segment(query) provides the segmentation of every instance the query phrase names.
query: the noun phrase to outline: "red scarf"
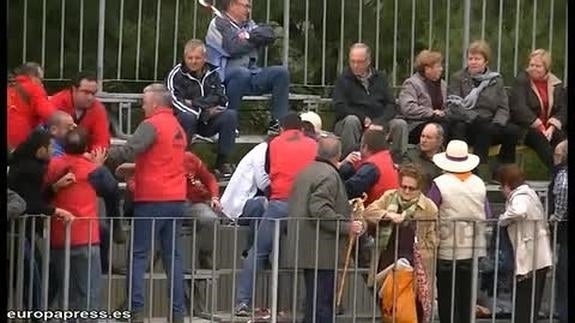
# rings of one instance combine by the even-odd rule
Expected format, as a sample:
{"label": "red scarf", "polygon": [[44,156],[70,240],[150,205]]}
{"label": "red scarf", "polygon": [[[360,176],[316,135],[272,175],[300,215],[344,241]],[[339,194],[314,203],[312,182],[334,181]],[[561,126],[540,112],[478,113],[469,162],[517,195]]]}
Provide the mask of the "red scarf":
{"label": "red scarf", "polygon": [[535,86],[539,95],[542,104],[539,115],[539,118],[545,126],[547,125],[548,111],[549,107],[548,84],[547,78],[542,80],[533,80],[533,83]]}

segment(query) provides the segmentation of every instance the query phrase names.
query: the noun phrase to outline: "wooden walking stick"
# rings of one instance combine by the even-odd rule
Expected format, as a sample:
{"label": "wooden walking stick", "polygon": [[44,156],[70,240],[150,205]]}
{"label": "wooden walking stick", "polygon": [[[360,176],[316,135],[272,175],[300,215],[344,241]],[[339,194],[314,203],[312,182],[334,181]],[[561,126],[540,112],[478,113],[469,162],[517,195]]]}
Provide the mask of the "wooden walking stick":
{"label": "wooden walking stick", "polygon": [[[344,288],[348,269],[354,242],[359,236],[355,234],[350,234],[348,237],[344,266],[343,272],[340,278],[340,284],[338,289],[336,307],[340,306]],[[363,220],[364,203],[367,198],[367,194],[364,193],[361,198],[356,198],[349,201],[352,206],[352,220]]]}

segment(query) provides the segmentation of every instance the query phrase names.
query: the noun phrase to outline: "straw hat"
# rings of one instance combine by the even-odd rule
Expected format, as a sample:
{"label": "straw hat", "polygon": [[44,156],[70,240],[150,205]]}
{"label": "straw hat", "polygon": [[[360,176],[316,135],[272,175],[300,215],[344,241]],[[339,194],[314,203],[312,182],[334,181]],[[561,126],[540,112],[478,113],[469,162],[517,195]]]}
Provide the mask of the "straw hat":
{"label": "straw hat", "polygon": [[476,168],[480,161],[479,157],[476,155],[468,153],[468,146],[466,142],[459,140],[451,140],[448,144],[445,152],[436,154],[433,157],[433,163],[443,170],[454,173],[463,173],[468,172]]}

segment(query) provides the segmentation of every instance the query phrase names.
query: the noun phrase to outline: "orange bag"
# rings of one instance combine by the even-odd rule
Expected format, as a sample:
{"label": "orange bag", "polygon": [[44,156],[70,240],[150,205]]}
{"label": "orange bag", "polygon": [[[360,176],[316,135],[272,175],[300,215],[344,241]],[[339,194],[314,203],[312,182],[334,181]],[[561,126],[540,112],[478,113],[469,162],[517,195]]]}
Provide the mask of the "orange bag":
{"label": "orange bag", "polygon": [[380,290],[381,304],[382,322],[387,323],[393,323],[394,305],[393,297],[394,295],[394,277],[396,282],[395,323],[418,323],[417,316],[415,286],[415,279],[413,270],[402,268],[396,268],[395,277],[392,271],[387,274]]}

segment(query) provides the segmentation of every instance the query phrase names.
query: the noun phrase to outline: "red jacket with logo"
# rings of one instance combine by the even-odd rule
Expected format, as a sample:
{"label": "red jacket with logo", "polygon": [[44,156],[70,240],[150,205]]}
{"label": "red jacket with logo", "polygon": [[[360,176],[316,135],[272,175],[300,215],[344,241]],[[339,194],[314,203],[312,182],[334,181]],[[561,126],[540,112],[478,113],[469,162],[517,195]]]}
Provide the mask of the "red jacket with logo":
{"label": "red jacket with logo", "polygon": [[[62,208],[73,214],[77,218],[71,223],[70,234],[70,246],[75,247],[93,244],[99,244],[99,232],[98,209],[97,194],[89,180],[89,176],[97,167],[93,162],[82,156],[63,154],[65,155],[51,159],[45,178],[45,184],[52,184],[69,171],[73,173],[76,178],[76,182],[58,191],[51,201],[54,207]],[[65,240],[66,226],[63,220],[54,216],[51,220],[51,234],[50,239],[52,248],[65,248]]]}
{"label": "red jacket with logo", "polygon": [[50,99],[50,101],[54,106],[56,108],[66,112],[73,117],[77,125],[85,129],[89,137],[89,149],[92,150],[98,147],[108,148],[110,144],[110,138],[108,114],[103,104],[95,98],[90,107],[86,109],[82,115],[78,118],[75,111],[72,89],[65,89],[53,95]]}
{"label": "red jacket with logo", "polygon": [[374,201],[381,197],[386,190],[399,188],[399,180],[398,173],[389,151],[385,150],[376,153],[361,162],[358,166],[358,169],[362,164],[370,163],[376,167],[379,173],[379,177],[377,181],[370,189],[367,193],[368,197],[365,203],[366,207]]}
{"label": "red jacket with logo", "polygon": [[7,136],[8,144],[11,148],[15,148],[26,139],[31,132],[39,125],[47,120],[56,109],[48,99],[46,92],[43,86],[35,82],[28,76],[19,75],[14,78],[17,85],[11,85],[7,87]]}
{"label": "red jacket with logo", "polygon": [[317,154],[317,142],[306,136],[301,130],[286,130],[270,141],[268,149],[269,157],[270,188],[271,190],[270,199],[288,199],[294,181],[297,176],[303,169],[314,161]]}
{"label": "red jacket with logo", "polygon": [[144,152],[138,155],[135,161],[134,186],[134,201],[140,202],[179,201],[186,201],[186,172],[184,166],[184,161],[185,149],[187,145],[186,136],[184,131],[175,117],[171,108],[160,108],[144,121],[148,123],[154,127],[156,132],[155,142]]}

